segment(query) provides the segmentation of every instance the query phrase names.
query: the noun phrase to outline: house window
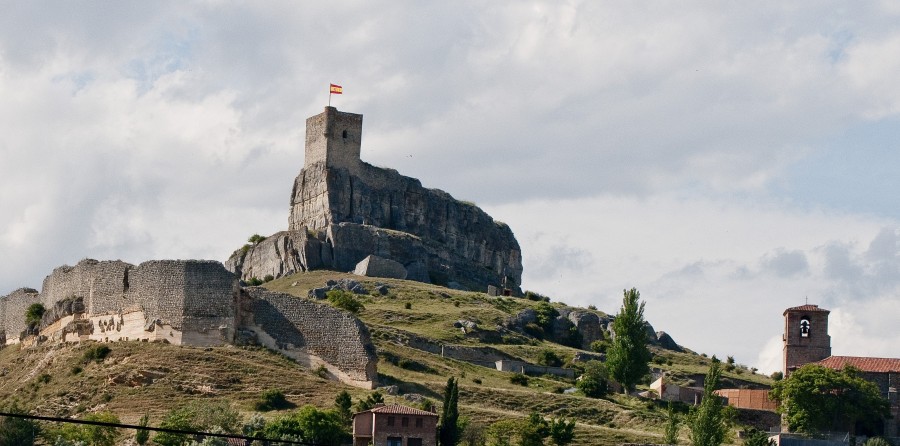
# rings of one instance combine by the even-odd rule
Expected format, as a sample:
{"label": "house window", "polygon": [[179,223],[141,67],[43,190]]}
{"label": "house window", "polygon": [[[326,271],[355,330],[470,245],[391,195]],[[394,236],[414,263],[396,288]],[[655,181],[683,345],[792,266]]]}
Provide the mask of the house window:
{"label": "house window", "polygon": [[806,318],[805,317],[800,320],[800,331],[801,337],[809,337],[810,331],[810,321]]}
{"label": "house window", "polygon": [[407,446],[422,446],[422,439],[420,438],[408,438],[407,441]]}
{"label": "house window", "polygon": [[423,427],[423,419],[421,418],[416,418],[415,427],[419,428]]}
{"label": "house window", "polygon": [[[387,446],[402,446],[402,438],[398,437],[388,437],[387,440]],[[418,444],[421,446],[421,443]]]}
{"label": "house window", "polygon": [[395,422],[395,420],[393,416],[389,416],[387,420],[387,425],[390,426],[394,426]]}
{"label": "house window", "polygon": [[404,427],[408,427],[409,423],[409,421],[408,417],[403,417],[401,420],[401,426]]}

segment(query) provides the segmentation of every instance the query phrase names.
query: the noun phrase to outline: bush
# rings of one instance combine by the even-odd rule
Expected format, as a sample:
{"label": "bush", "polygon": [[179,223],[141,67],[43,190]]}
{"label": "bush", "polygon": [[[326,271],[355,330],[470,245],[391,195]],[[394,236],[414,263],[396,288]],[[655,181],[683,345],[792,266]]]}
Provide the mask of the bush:
{"label": "bush", "polygon": [[557,367],[561,366],[563,362],[561,358],[553,351],[548,349],[545,349],[539,352],[537,362],[541,365],[553,367]]}
{"label": "bush", "polygon": [[608,391],[608,371],[602,362],[592,360],[587,362],[584,368],[584,372],[581,376],[577,384],[578,389],[588,397],[599,398],[605,395]]}
{"label": "bush", "polygon": [[527,387],[529,383],[529,379],[526,375],[519,373],[514,373],[509,379],[512,384],[520,385]]}
{"label": "bush", "polygon": [[350,312],[356,314],[360,311],[365,309],[363,305],[359,300],[355,298],[353,294],[349,292],[341,290],[331,290],[326,293],[327,298],[330,303],[336,307]]}
{"label": "bush", "polygon": [[524,292],[524,297],[529,300],[534,301],[549,301],[549,298],[545,296],[535,292],[529,291]]}
{"label": "bush", "polygon": [[265,240],[267,238],[258,234],[254,234],[248,238],[248,242],[252,244],[257,244]]}
{"label": "bush", "polygon": [[770,376],[774,381],[781,381],[784,377],[783,372],[779,371],[775,371],[777,372],[773,372]]}
{"label": "bush", "polygon": [[274,280],[274,276],[270,274],[267,275],[263,277],[263,283],[266,283],[271,281]]}
{"label": "bush", "polygon": [[254,410],[263,412],[267,411],[276,410],[292,407],[292,406],[287,400],[283,392],[279,389],[270,389],[265,391],[260,395],[260,399],[254,403]]}
{"label": "bush", "polygon": [[530,322],[525,325],[524,329],[525,333],[526,333],[534,337],[539,339],[543,339],[545,334],[543,328],[534,322]]}
{"label": "bush", "polygon": [[404,308],[408,310],[410,310],[412,308],[412,304],[410,302],[406,302],[404,305]]}
{"label": "bush", "polygon": [[98,363],[102,361],[107,357],[111,350],[108,346],[104,345],[95,345],[88,348],[83,354],[81,359],[83,363],[98,362]]}
{"label": "bush", "polygon": [[43,305],[39,303],[36,303],[29,306],[26,311],[25,316],[26,324],[31,325],[35,325],[39,324],[45,311],[45,309]]}
{"label": "bush", "polygon": [[259,286],[263,284],[263,280],[260,279],[255,277],[252,277],[244,282],[248,286]]}
{"label": "bush", "polygon": [[605,353],[609,345],[608,341],[604,340],[593,341],[590,345],[591,350],[597,353]]}

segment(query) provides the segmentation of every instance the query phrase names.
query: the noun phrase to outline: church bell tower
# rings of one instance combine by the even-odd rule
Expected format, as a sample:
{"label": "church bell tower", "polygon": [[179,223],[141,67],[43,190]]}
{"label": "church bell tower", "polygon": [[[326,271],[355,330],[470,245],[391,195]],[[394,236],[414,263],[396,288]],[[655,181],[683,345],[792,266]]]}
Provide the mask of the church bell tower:
{"label": "church bell tower", "polygon": [[783,338],[783,371],[785,379],[793,371],[805,364],[822,360],[831,356],[830,336],[828,334],[828,316],[830,312],[815,305],[805,305],[786,309],[783,314],[785,323]]}

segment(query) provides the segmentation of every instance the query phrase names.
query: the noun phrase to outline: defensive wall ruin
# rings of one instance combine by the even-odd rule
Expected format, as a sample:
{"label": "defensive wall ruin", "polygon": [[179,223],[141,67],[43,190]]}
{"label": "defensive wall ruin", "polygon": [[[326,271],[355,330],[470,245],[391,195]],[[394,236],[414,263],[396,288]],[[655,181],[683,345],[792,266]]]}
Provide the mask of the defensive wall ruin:
{"label": "defensive wall ruin", "polygon": [[[42,291],[22,288],[0,298],[0,345],[93,341],[107,342],[122,341],[166,342],[177,345],[210,346],[248,342],[247,335],[236,339],[238,333],[252,333],[251,340],[282,352],[308,366],[324,365],[336,379],[364,388],[373,388],[375,379],[377,358],[366,327],[352,315],[329,306],[284,294],[271,292],[256,288],[241,288],[236,277],[219,262],[196,260],[158,260],[144,262],[136,266],[120,261],[100,261],[85,259],[75,265],[56,268],[43,282]],[[28,307],[38,302],[46,311],[38,324],[27,324],[25,315]]]}

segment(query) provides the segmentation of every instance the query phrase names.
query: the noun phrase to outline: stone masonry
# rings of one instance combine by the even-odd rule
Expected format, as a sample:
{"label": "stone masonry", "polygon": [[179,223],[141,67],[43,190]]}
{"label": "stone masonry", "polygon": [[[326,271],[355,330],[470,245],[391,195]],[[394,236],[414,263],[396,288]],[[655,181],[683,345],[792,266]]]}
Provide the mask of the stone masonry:
{"label": "stone masonry", "polygon": [[454,283],[473,290],[484,291],[489,286],[505,286],[519,292],[522,270],[520,248],[509,226],[494,220],[475,205],[457,200],[442,190],[424,188],[419,180],[401,175],[395,170],[376,167],[360,161],[362,116],[327,107],[324,112],[308,119],[304,167],[296,178],[292,192],[288,231],[276,234],[276,241],[237,251],[225,265],[244,279],[263,277],[262,272],[278,277],[298,271],[321,268],[349,271],[370,254],[398,262],[406,268],[410,279],[446,285]]}
{"label": "stone masonry", "polygon": [[[42,292],[24,287],[0,298],[0,346],[14,344],[30,345],[36,342],[123,341],[158,341],[181,345],[212,346],[233,343],[237,332],[256,331],[261,342],[311,366],[324,365],[335,378],[365,388],[374,387],[377,358],[365,326],[352,315],[329,306],[284,294],[268,292],[261,289],[242,290],[236,277],[219,262],[195,260],[158,260],[144,262],[136,266],[120,261],[100,261],[85,259],[75,265],[56,268],[43,282]],[[25,322],[26,308],[35,303],[43,304],[45,312],[40,324],[31,331]]]}

